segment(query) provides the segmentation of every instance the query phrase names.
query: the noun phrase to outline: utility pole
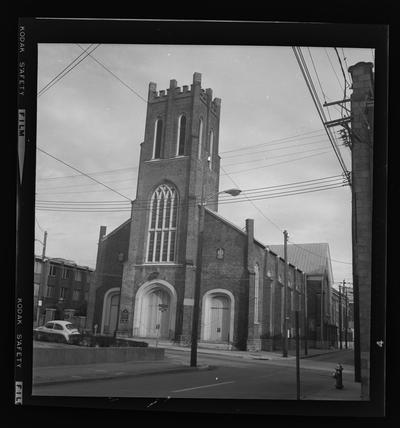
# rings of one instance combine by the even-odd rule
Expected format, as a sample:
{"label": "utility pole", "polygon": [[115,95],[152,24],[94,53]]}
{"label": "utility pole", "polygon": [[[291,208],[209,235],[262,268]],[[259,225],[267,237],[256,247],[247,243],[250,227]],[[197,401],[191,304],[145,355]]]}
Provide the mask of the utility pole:
{"label": "utility pole", "polygon": [[308,356],[308,315],[307,294],[307,274],[304,274],[304,325],[304,354]]}
{"label": "utility pole", "polygon": [[339,283],[339,348],[342,349],[342,310],[341,293],[341,286]]}
{"label": "utility pole", "polygon": [[348,349],[348,302],[347,287],[343,286],[345,287],[344,291],[345,307],[345,345],[345,349]]}
{"label": "utility pole", "polygon": [[46,268],[45,257],[46,253],[47,235],[47,231],[44,231],[44,235],[42,245],[42,265],[40,281],[38,294],[36,320],[37,326],[39,326],[40,318],[40,309],[43,303],[43,298],[46,276],[45,278],[46,272]]}
{"label": "utility pole", "polygon": [[288,234],[286,230],[283,231],[284,237],[284,280],[283,313],[283,352],[282,356],[287,358],[288,354],[288,345],[287,314],[287,246]]}
{"label": "utility pole", "polygon": [[300,338],[299,317],[299,312],[297,309],[295,312],[295,319],[296,341],[296,396],[297,400],[300,400]]}

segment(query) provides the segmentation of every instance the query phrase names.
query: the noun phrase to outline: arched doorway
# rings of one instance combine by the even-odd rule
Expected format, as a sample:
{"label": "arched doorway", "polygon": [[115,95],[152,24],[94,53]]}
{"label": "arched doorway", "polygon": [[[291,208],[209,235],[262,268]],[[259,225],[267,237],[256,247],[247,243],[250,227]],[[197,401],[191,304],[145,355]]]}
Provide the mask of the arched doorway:
{"label": "arched doorway", "polygon": [[103,311],[102,318],[101,333],[108,334],[114,333],[117,326],[118,315],[120,294],[120,288],[112,288],[105,293],[103,301]]}
{"label": "arched doorway", "polygon": [[167,282],[162,280],[154,280],[146,283],[141,286],[137,292],[135,300],[134,321],[133,332],[134,336],[151,338],[172,339],[175,331],[176,303],[177,299],[175,290],[173,286]]}
{"label": "arched doorway", "polygon": [[215,289],[207,292],[203,297],[201,335],[202,340],[217,343],[227,343],[232,342],[233,338],[234,312],[234,296],[230,291],[222,289]]}
{"label": "arched doorway", "polygon": [[141,336],[146,337],[150,337],[169,338],[169,329],[170,307],[171,303],[169,294],[162,288],[157,288],[143,296],[142,319],[142,323]]}

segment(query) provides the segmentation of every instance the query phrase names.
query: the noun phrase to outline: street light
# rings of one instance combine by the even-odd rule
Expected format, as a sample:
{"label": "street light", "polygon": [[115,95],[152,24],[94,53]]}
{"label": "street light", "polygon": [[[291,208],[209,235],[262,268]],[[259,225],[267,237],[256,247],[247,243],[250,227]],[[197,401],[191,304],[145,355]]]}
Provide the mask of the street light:
{"label": "street light", "polygon": [[220,194],[221,193],[226,193],[232,196],[236,196],[242,193],[240,189],[233,188],[218,192],[209,196],[206,198],[202,197],[199,207],[198,241],[197,248],[196,267],[196,271],[194,295],[193,318],[192,323],[191,346],[191,350],[190,367],[197,367],[197,356],[198,334],[198,330],[200,306],[200,296],[201,278],[202,256],[203,245],[204,223],[204,219],[205,205],[211,198]]}

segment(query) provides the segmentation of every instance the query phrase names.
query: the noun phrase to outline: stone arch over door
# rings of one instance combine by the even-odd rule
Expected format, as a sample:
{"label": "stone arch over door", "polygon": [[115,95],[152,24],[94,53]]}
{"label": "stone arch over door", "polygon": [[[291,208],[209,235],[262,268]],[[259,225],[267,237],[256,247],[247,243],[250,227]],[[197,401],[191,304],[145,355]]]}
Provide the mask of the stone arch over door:
{"label": "stone arch over door", "polygon": [[117,326],[118,315],[120,292],[120,287],[115,287],[110,289],[104,294],[103,303],[103,308],[101,322],[101,333],[114,333]]}
{"label": "stone arch over door", "polygon": [[173,339],[175,332],[176,315],[177,295],[175,289],[171,284],[164,280],[155,279],[144,283],[138,290],[136,294],[135,301],[133,327],[133,335],[137,337],[147,337],[169,339]]}
{"label": "stone arch over door", "polygon": [[201,334],[200,333],[201,340],[219,343],[233,342],[234,332],[235,302],[234,296],[229,290],[223,289],[212,289],[205,293],[202,300],[202,311]]}

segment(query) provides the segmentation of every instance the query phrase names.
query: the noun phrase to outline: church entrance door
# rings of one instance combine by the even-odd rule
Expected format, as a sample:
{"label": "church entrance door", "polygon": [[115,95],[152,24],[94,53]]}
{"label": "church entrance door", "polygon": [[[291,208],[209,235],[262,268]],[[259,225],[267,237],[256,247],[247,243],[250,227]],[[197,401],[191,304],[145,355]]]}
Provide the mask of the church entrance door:
{"label": "church entrance door", "polygon": [[166,291],[160,288],[156,288],[149,293],[144,297],[143,308],[143,315],[142,319],[144,323],[142,333],[144,337],[161,338],[169,338],[170,314],[170,296]]}
{"label": "church entrance door", "polygon": [[230,307],[229,297],[225,296],[214,296],[211,301],[210,310],[210,335],[209,340],[216,342],[228,342],[229,340]]}

